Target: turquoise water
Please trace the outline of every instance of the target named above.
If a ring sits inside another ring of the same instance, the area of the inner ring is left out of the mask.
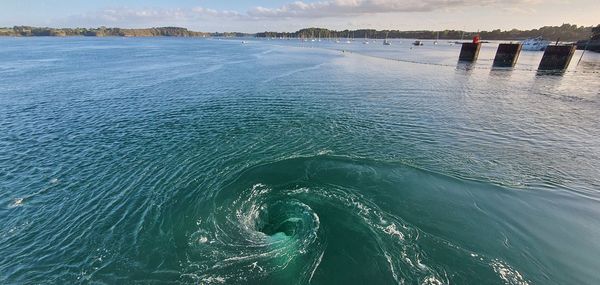
[[[473,66],[456,63],[459,47],[444,43],[410,49],[410,41],[395,41],[387,48],[380,43],[337,45],[331,42],[251,41],[244,45],[238,40],[87,38],[1,38],[0,49],[0,284],[134,283],[241,284],[600,284],[600,249],[600,55],[588,53],[578,66],[579,52],[564,75],[539,75],[534,70],[542,54],[524,51],[515,70],[490,70],[495,44],[484,46],[479,61]]]

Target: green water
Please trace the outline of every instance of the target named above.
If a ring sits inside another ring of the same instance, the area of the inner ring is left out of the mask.
[[[600,55],[587,53],[582,63],[560,76],[539,75],[532,71],[542,54],[523,53],[515,70],[490,71],[494,47],[485,47],[476,66],[455,65],[459,47],[442,44],[415,50],[396,41],[391,47],[353,44],[343,47],[352,53],[335,51],[335,43],[309,44],[290,41],[258,41],[174,39],[0,38],[0,284],[380,284],[600,284],[600,99],[598,77]]]

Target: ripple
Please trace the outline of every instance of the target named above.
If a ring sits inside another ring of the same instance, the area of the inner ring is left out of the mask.
[[[25,38],[3,41],[0,92],[0,283],[100,283],[353,284],[521,284],[525,282],[549,284],[597,284],[600,217],[598,82],[593,66],[583,64],[560,76],[539,76],[529,70],[539,62],[536,56],[519,59],[522,64],[511,71],[489,71],[494,50],[488,46],[473,69],[456,67],[457,47],[443,46],[409,50],[409,42],[389,47],[362,44],[346,45],[353,53],[300,47],[293,40],[277,46],[257,40],[250,45],[240,45],[238,41],[210,41],[185,39]],[[582,63],[597,61],[598,57],[587,53]]]
[[[319,274],[320,268],[355,260],[371,260],[388,268],[377,274],[366,269],[360,274],[376,282],[435,284],[453,283],[453,278],[471,271],[480,272],[479,280],[493,281],[484,277],[497,271],[496,282],[520,280],[526,284],[520,273],[498,259],[487,258],[483,253],[476,253],[428,232],[405,220],[414,216],[405,217],[391,208],[382,208],[376,196],[384,194],[386,190],[375,185],[382,185],[381,180],[397,180],[404,176],[421,175],[434,176],[409,167],[365,160],[320,155],[313,157],[298,157],[253,167],[243,171],[237,178],[218,191],[211,208],[205,210],[207,216],[198,217],[197,231],[189,237],[190,260],[184,277],[197,282],[213,282],[218,279],[226,283],[292,282],[291,275],[295,283],[306,284],[312,281],[319,283],[337,283],[336,277]],[[345,237],[356,236],[358,231],[362,232],[360,240],[348,241]],[[434,256],[441,251],[447,251],[451,258],[442,258]],[[453,259],[461,260],[460,267],[446,262]],[[361,245],[364,249],[359,250],[349,244]],[[448,183],[454,183],[452,178],[442,178]]]

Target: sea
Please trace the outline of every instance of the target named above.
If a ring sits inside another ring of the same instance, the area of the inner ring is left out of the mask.
[[[545,73],[536,71],[543,52],[522,51],[515,68],[493,69],[492,63],[498,42],[484,43],[476,63],[458,63],[460,45],[447,40],[425,40],[423,46],[412,46],[413,39],[392,39],[389,47],[380,40],[305,41],[285,39],[6,37],[0,39],[0,284],[551,284],[600,284],[600,53],[577,51],[565,73]]]

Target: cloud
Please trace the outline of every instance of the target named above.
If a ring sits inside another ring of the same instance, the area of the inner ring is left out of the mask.
[[[234,21],[238,22],[240,27],[248,27],[251,22],[274,21],[294,19],[299,23],[323,18],[335,19],[340,18],[352,18],[363,15],[426,12],[440,10],[480,7],[497,8],[504,11],[527,11],[533,14],[532,5],[540,2],[542,0],[323,0],[315,2],[308,2],[304,1],[290,2],[280,7],[254,7],[245,12],[240,12],[232,10],[217,10],[203,7],[185,8],[133,8],[123,7],[100,10],[72,16],[59,22],[88,26],[97,26],[101,25],[137,27],[167,25],[197,26],[201,25],[220,26],[229,21],[228,26]]]
[[[145,25],[151,24],[156,25],[189,23],[206,19],[223,18],[240,18],[245,16],[235,11],[222,10],[222,11],[200,7],[196,7],[191,9],[184,9],[178,8],[168,9],[152,8],[136,9],[124,7],[115,8],[105,9],[71,16],[65,21],[70,22],[81,23],[93,25],[116,25],[125,23],[130,26]]]
[[[276,8],[257,7],[248,11],[247,15],[253,18],[312,18],[333,17],[354,16],[364,14],[390,13],[407,12],[426,12],[450,8],[474,6],[488,6],[501,4],[505,5],[524,4],[530,4],[540,1],[538,0],[434,0],[333,0],[307,3],[309,2],[298,1]]]
[[[218,11],[220,10],[209,9],[202,7],[196,7],[192,9],[192,12],[196,14],[196,16],[201,16],[222,17],[226,17],[230,18],[232,17],[239,18],[244,16],[240,13],[236,11],[230,10],[224,10]]]
[[[497,5],[504,9],[513,9],[521,4],[530,4],[537,3],[541,0],[328,0],[330,1],[308,2],[300,1],[292,2],[276,8],[255,7],[243,13],[231,10],[218,10],[201,7],[186,9],[177,8],[169,9],[134,9],[125,7],[102,10],[74,16],[78,20],[96,23],[101,22],[109,24],[126,22],[130,23],[173,22],[181,23],[213,18],[247,20],[276,19],[305,18],[346,17],[368,14],[395,13],[404,12],[425,12],[453,8]]]

